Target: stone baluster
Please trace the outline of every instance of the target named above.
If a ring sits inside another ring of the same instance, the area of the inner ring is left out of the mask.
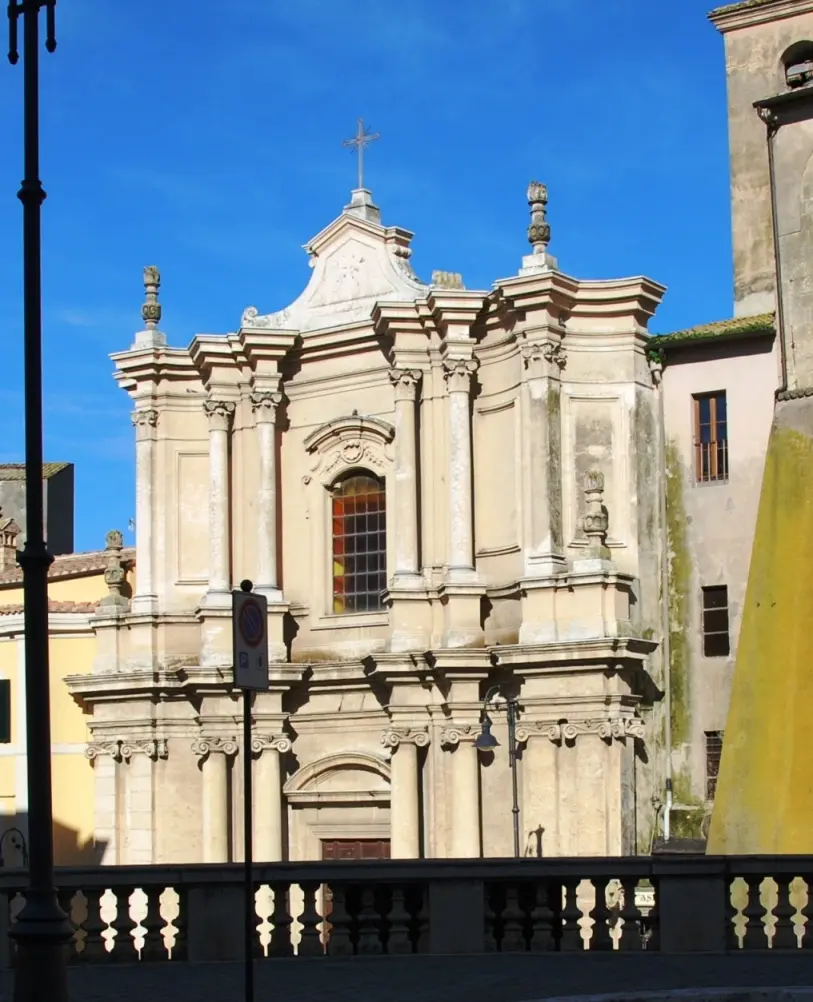
[[[472,463],[472,441],[470,411],[470,395],[472,378],[478,367],[477,359],[471,358],[448,358],[443,361],[448,397],[449,472],[449,547],[448,570],[449,581],[469,581],[474,577],[473,544]]]
[[[258,496],[257,578],[255,590],[266,595],[269,601],[281,601],[282,597],[277,576],[277,502],[276,421],[278,408],[283,399],[280,391],[260,391],[251,394],[251,402],[255,417],[260,463],[260,486]]]
[[[152,614],[156,611],[157,599],[154,577],[154,507],[155,485],[155,431],[160,413],[154,408],[145,407],[134,410],[132,420],[136,430],[136,572],[135,593],[131,607],[134,614]]]
[[[192,751],[201,761],[203,795],[202,806],[203,863],[217,863],[229,861],[229,823],[230,805],[228,797],[228,777],[229,759],[237,754],[238,744],[234,737],[202,737],[193,742]]]
[[[225,605],[230,601],[230,557],[229,534],[230,501],[229,494],[229,455],[228,444],[230,423],[235,410],[234,402],[209,398],[203,405],[209,421],[210,437],[209,529],[210,539],[209,592],[206,604]]]
[[[475,858],[481,856],[481,834],[479,814],[479,763],[474,742],[480,730],[469,724],[445,728],[441,737],[442,745],[451,750],[451,812],[452,824],[450,857],[455,858]]]
[[[390,807],[391,857],[415,859],[420,857],[421,822],[419,792],[418,748],[425,747],[429,744],[429,735],[425,729],[394,728],[387,729],[382,736],[382,745],[392,749]]]
[[[252,739],[252,754],[255,760],[254,769],[254,857],[259,862],[275,862],[283,859],[283,821],[281,769],[280,756],[289,752],[292,746],[290,739],[285,736],[269,736],[255,735]]]
[[[394,387],[395,403],[395,470],[394,483],[395,505],[395,562],[394,585],[409,585],[419,578],[417,466],[416,429],[416,397],[422,374],[418,369],[392,368],[388,374]]]

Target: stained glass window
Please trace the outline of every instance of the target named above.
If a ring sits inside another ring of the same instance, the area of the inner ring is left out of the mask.
[[[355,473],[339,481],[332,490],[332,508],[333,612],[338,614],[375,611],[383,608],[382,593],[386,587],[386,506],[384,482],[371,475]]]

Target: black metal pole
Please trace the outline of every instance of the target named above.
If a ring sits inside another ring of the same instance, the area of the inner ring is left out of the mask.
[[[516,700],[510,698],[507,702],[509,749],[509,761],[512,777],[512,804],[513,826],[514,854],[515,858],[520,858],[520,814],[518,792],[517,757],[516,726],[516,717],[517,705]]]
[[[254,997],[253,958],[254,936],[255,931],[254,924],[255,905],[253,879],[253,849],[252,830],[253,808],[252,800],[251,709],[251,692],[245,689],[243,694],[244,754],[244,870],[245,894],[245,1002],[253,1002]]]
[[[44,540],[42,435],[41,256],[40,212],[45,196],[39,177],[39,106],[38,25],[40,7],[46,7],[47,50],[54,51],[54,0],[26,0],[9,4],[10,37],[9,60],[17,63],[17,20],[22,15],[24,38],[24,178],[18,195],[23,206],[25,406],[26,543],[18,559],[23,571],[24,602],[29,844],[29,879],[24,905],[10,933],[16,944],[14,1002],[67,1002],[67,946],[73,931],[59,906],[54,884],[51,779],[51,740],[49,696],[48,569],[52,560]]]

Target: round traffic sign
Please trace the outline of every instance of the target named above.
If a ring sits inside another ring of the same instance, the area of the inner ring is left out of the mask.
[[[251,647],[258,647],[264,638],[265,624],[263,613],[259,603],[252,599],[244,601],[239,612],[238,625],[241,636],[246,644]]]

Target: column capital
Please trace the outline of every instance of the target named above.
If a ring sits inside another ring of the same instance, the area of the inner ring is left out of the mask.
[[[413,368],[403,368],[394,366],[388,371],[389,378],[394,387],[396,401],[414,401],[416,396],[417,388],[422,378],[422,370]]]
[[[138,440],[145,440],[151,438],[153,430],[156,428],[159,418],[159,411],[151,407],[138,408],[131,413],[131,419],[132,423],[136,429],[136,436]]]
[[[256,423],[267,423],[274,424],[276,420],[277,410],[283,399],[283,395],[281,391],[262,390],[264,391],[255,391],[250,394],[250,400]]]
[[[292,747],[292,741],[285,735],[253,735],[251,742],[251,747],[252,755],[257,757],[261,756],[263,752],[268,750],[275,751],[279,754],[285,754],[291,751]]]
[[[462,724],[454,724],[444,728],[441,734],[441,746],[445,748],[452,748],[462,744],[473,744],[481,731],[471,723],[464,723]]]
[[[443,363],[444,375],[449,393],[470,393],[471,379],[479,366],[478,360],[473,358],[444,358]]]
[[[412,744],[420,748],[429,746],[430,738],[427,728],[395,727],[390,727],[381,735],[381,745],[395,750],[402,744]]]
[[[202,759],[205,759],[215,753],[220,753],[228,757],[236,756],[238,749],[238,743],[236,738],[231,736],[201,736],[193,741],[192,746],[193,754]]]
[[[234,401],[222,400],[209,397],[203,404],[204,410],[210,423],[210,428],[214,430],[227,431],[232,417],[236,408]]]
[[[123,761],[128,762],[136,755],[143,754],[153,760],[164,759],[168,758],[168,743],[166,739],[136,739],[128,740],[120,739],[94,741],[88,744],[85,753],[86,757],[92,762],[103,756],[108,756],[119,762]]]
[[[581,736],[594,734],[609,744],[615,740],[625,741],[629,738],[640,740],[644,738],[644,724],[642,718],[636,716],[600,717],[569,721],[523,721],[517,725],[516,738],[518,744],[525,744],[533,737],[545,737],[555,744],[572,743]]]
[[[545,341],[524,343],[520,349],[524,367],[528,372],[530,378],[541,378],[553,376],[557,376],[566,365],[566,356],[561,342]]]

